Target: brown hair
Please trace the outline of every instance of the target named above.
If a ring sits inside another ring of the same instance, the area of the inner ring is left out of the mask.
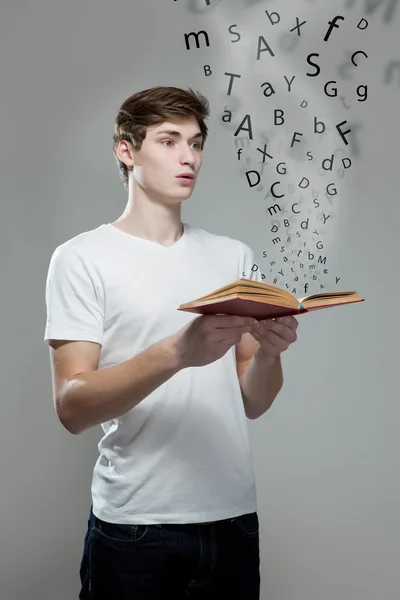
[[[202,150],[208,133],[208,128],[204,121],[210,115],[209,102],[200,92],[195,92],[190,87],[187,91],[180,88],[158,86],[138,92],[126,99],[122,104],[114,121],[113,152],[119,168],[120,176],[126,189],[128,190],[129,173],[127,167],[118,157],[116,151],[119,144],[122,140],[130,141],[136,149],[140,149],[141,145],[147,134],[147,127],[160,124],[168,120],[176,121],[188,117],[196,117],[203,137]]]

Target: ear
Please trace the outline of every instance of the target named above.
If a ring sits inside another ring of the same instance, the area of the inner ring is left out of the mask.
[[[116,154],[119,160],[124,163],[127,167],[133,169],[135,161],[135,151],[133,147],[132,143],[126,140],[121,140],[118,145],[116,150]]]

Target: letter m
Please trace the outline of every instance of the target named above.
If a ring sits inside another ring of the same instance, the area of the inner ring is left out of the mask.
[[[195,39],[197,48],[200,48],[200,42],[199,38],[200,34],[203,34],[206,42],[206,46],[209,47],[210,45],[208,33],[206,31],[202,30],[197,33],[193,32],[188,33],[184,35],[187,50],[191,50],[190,43],[189,39],[192,35]]]
[[[249,139],[245,137],[238,137],[235,140],[235,142],[236,150],[240,145],[242,148],[245,147],[247,148],[249,145]]]
[[[270,215],[272,215],[272,211],[275,215],[277,213],[275,212],[281,211],[280,205],[276,204],[275,205],[268,208]]]

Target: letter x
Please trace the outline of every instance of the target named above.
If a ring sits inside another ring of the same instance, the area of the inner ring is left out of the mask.
[[[256,149],[261,152],[263,155],[263,163],[265,163],[265,159],[267,155],[270,159],[273,159],[273,156],[269,155],[266,151],[267,147],[267,144],[264,145],[264,150],[262,150],[259,148]]]
[[[299,23],[299,21],[298,17],[296,17],[296,21],[297,25],[292,29],[289,31],[292,32],[296,30],[297,30],[298,34],[298,36],[301,36],[300,29],[300,27],[305,24],[306,24],[306,21],[304,21],[301,23]]]

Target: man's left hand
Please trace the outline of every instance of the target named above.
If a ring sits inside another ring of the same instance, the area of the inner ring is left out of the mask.
[[[256,353],[257,357],[268,360],[274,360],[294,342],[297,340],[297,332],[298,322],[296,318],[292,316],[278,318],[259,321],[250,332],[256,340],[260,343],[260,347]]]

